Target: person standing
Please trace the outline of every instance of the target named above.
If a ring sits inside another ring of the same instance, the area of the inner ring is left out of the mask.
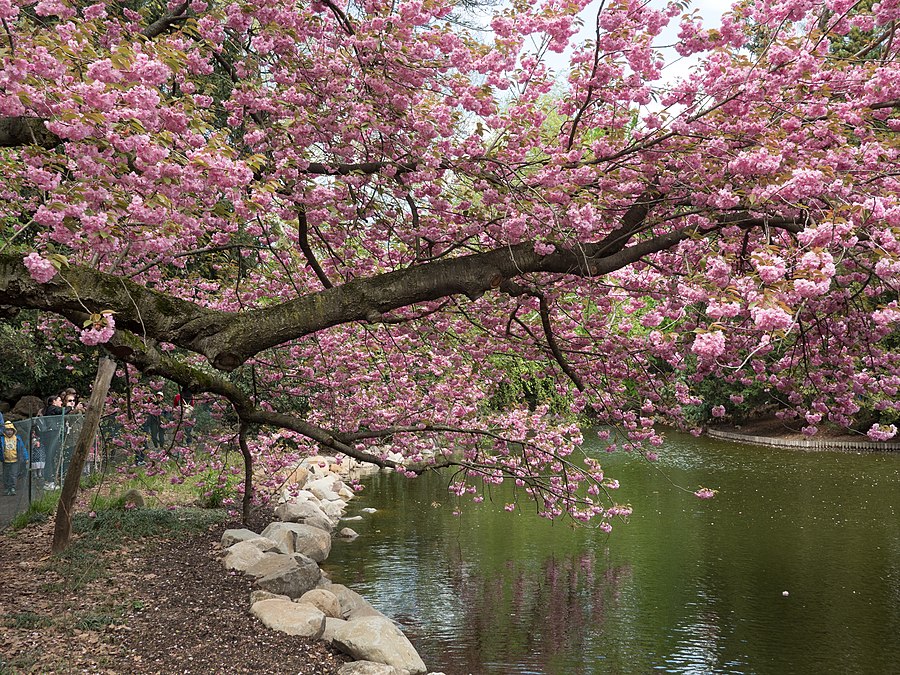
[[[174,398],[174,403],[178,417],[179,426],[183,427],[183,437],[185,445],[190,445],[192,440],[193,416],[194,411],[193,398],[193,394],[191,390],[187,388],[182,388],[179,394]]]
[[[62,440],[65,433],[64,418],[66,410],[63,406],[63,394],[59,394],[48,397],[42,416],[38,423],[38,440],[44,451],[45,468],[44,469],[44,489],[55,489],[57,477],[56,470],[62,449]]]
[[[5,495],[12,496],[16,494],[16,483],[19,470],[19,462],[28,462],[28,454],[26,446],[17,433],[14,424],[10,421],[5,421],[3,428],[2,460],[3,468],[3,478]]]

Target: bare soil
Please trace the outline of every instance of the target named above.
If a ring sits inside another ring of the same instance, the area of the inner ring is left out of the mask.
[[[16,672],[63,673],[279,673],[331,675],[348,659],[323,643],[267,629],[249,613],[250,580],[226,572],[219,561],[219,543],[224,525],[211,526],[208,530],[174,537],[124,541],[111,549],[93,552],[91,560],[51,557],[52,520],[0,536],[0,674]]]

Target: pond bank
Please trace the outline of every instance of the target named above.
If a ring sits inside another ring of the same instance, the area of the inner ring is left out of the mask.
[[[849,438],[800,438],[760,435],[716,429],[707,429],[706,434],[711,438],[741,443],[745,443],[783,448],[792,448],[810,451],[872,451],[895,452],[900,451],[900,442],[879,442]]]

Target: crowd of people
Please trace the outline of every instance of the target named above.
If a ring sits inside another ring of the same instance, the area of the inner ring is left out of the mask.
[[[75,443],[76,435],[72,433],[71,417],[68,421],[65,416],[80,415],[85,412],[85,405],[74,388],[68,388],[57,394],[49,396],[36,416],[28,419],[29,425],[23,430],[17,430],[16,425],[0,412],[0,424],[3,430],[3,446],[2,467],[4,496],[15,496],[18,481],[26,476],[30,467],[33,479],[40,483],[44,489],[55,489],[59,480],[58,472],[62,467],[61,459]]]
[[[64,475],[66,463],[77,440],[82,415],[87,409],[75,389],[69,388],[48,397],[40,410],[29,411],[30,417],[14,423],[0,414],[0,427],[3,433],[2,475],[4,496],[15,496],[17,483],[31,471],[32,481],[43,489],[56,489]],[[193,393],[187,389],[181,389],[168,406],[163,391],[156,391],[143,407],[145,414],[142,429],[146,435],[146,442],[135,446],[135,463],[140,466],[146,462],[146,450],[167,452],[167,430],[173,442],[188,444],[192,443],[193,413]]]

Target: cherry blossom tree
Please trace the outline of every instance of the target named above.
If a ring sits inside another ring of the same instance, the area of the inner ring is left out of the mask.
[[[499,7],[483,32],[450,20],[455,5],[447,0],[139,3],[1,0],[3,66],[0,81],[1,210],[5,240],[0,251],[1,302],[55,314],[73,323],[82,342],[100,345],[131,367],[228,403],[238,415],[245,459],[267,462],[280,443],[305,453],[322,449],[392,467],[384,449],[402,452],[413,472],[435,464],[459,468],[455,491],[479,498],[482,484],[512,480],[551,518],[565,513],[602,524],[626,511],[608,493],[617,485],[596,462],[572,455],[582,441],[575,414],[625,430],[609,443],[653,455],[659,423],[683,424],[685,407],[698,402],[691,385],[706,377],[770,387],[813,432],[823,422],[850,424],[863,396],[887,416],[897,413],[898,359],[890,341],[896,328],[900,238],[897,170],[900,88],[894,32],[900,5],[846,0],[743,0],[710,29],[680,2],[521,0]],[[534,364],[534,376],[553,380],[572,416],[537,407],[486,405],[510,373],[501,363],[510,358]],[[662,32],[678,26],[677,54],[697,62],[680,80],[666,77]],[[871,36],[878,54],[838,55],[831,47],[853,31]],[[888,439],[896,429],[875,425],[869,435]],[[576,41],[583,20],[590,38]]]

